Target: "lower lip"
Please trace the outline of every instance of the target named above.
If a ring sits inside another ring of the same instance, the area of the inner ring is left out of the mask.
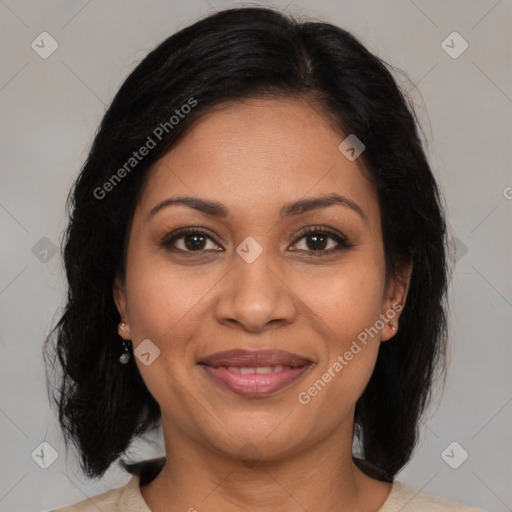
[[[284,369],[280,372],[264,374],[252,373],[254,374],[242,374],[225,369],[201,364],[201,366],[209,377],[214,381],[220,384],[234,393],[241,395],[252,397],[263,396],[279,391],[297,380],[309,369],[311,365],[307,365],[295,368]]]

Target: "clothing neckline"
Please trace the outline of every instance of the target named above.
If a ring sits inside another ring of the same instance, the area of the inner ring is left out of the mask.
[[[126,509],[135,512],[151,512],[151,511],[142,494],[140,487],[140,474],[133,474],[130,479],[125,485],[124,495],[121,500],[121,503],[126,503]],[[397,480],[393,480],[391,490],[382,506],[378,510],[377,512],[391,512],[391,504],[406,487],[403,483]],[[124,510],[124,507],[120,507],[120,510]]]

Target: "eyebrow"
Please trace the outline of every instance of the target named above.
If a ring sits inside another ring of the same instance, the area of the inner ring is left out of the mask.
[[[329,195],[303,199],[285,205],[281,208],[279,216],[280,220],[305,213],[309,211],[327,207],[334,205],[339,205],[347,207],[355,211],[364,220],[368,223],[368,219],[361,207],[356,203],[346,197],[334,193]],[[220,202],[187,196],[180,196],[165,199],[153,207],[148,215],[148,220],[159,211],[167,207],[177,205],[185,205],[206,214],[221,218],[229,218],[229,210]]]

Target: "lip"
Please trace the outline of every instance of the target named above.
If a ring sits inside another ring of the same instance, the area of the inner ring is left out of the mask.
[[[284,369],[276,372],[261,374],[260,373],[242,374],[224,367],[216,367],[205,365],[200,365],[205,372],[213,381],[236,394],[251,397],[264,396],[278,391],[290,385],[301,377],[312,365],[306,365],[294,368],[280,367]]]
[[[313,362],[299,355],[279,350],[266,350],[256,351],[232,350],[211,355],[202,360],[199,364],[206,374],[216,383],[236,394],[251,397],[264,396],[278,391],[299,380],[302,375],[311,368]],[[255,373],[256,368],[259,368],[262,373]]]
[[[208,356],[200,361],[201,364],[216,367],[222,366],[227,367],[251,367],[274,366],[280,365],[283,366],[297,367],[307,365],[312,363],[312,361],[302,356],[280,350],[268,349],[266,350],[253,351],[241,350],[232,350],[221,352]]]

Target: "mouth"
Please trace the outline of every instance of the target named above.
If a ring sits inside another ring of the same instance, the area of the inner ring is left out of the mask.
[[[265,396],[278,391],[298,381],[301,376],[312,367],[313,362],[307,358],[287,352],[276,350],[247,351],[243,350],[232,350],[211,355],[198,363],[211,380],[222,387],[236,394],[250,397]]]

